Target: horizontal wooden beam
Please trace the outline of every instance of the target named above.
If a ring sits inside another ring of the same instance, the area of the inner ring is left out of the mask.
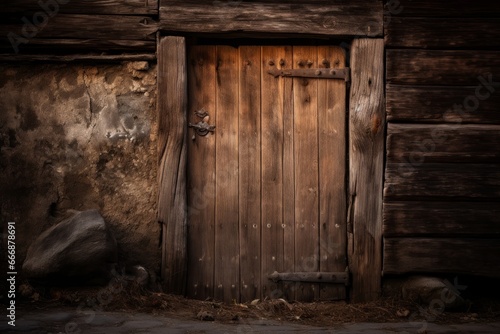
[[[106,14],[121,15],[125,14],[138,15],[158,15],[158,0],[56,0],[40,0],[41,4],[36,0],[17,0],[15,1],[9,1],[8,4],[3,4],[0,8],[0,17],[4,14],[36,12],[40,11],[58,14],[62,13],[69,14]]]
[[[384,207],[383,232],[385,237],[406,237],[425,236],[427,235],[447,237],[460,235],[477,236],[489,236],[496,235],[500,237],[500,202],[420,202],[410,201],[408,202],[400,202],[384,203]]]
[[[396,17],[385,20],[389,23],[384,27],[385,33],[385,43],[387,48],[404,47],[413,48],[468,49],[488,49],[497,48],[500,44],[500,19],[496,18],[451,18],[447,19],[439,18],[407,18]]]
[[[388,162],[386,168],[384,195],[386,201],[417,200],[420,198],[447,200],[465,201],[470,200],[496,201],[500,199],[500,170],[497,164],[467,164],[445,163],[426,163],[418,162],[392,163]]]
[[[10,54],[0,54],[0,62],[9,62],[13,61],[18,62],[62,62],[85,61],[114,62],[112,61],[156,61],[156,54],[122,54],[112,55],[90,54],[62,55],[52,55],[48,54],[44,55],[36,55],[32,54],[24,55],[18,55],[14,56]]]
[[[420,86],[386,85],[386,99],[387,117],[388,121],[407,122],[446,123],[473,123],[500,124],[500,94],[496,93],[500,87],[489,87],[495,91],[491,92],[486,86],[485,88],[479,80],[475,86],[452,86],[448,87],[432,86]],[[477,107],[474,103],[474,108],[466,110],[463,103],[477,102]],[[477,93],[481,99],[477,98]]]
[[[295,34],[341,36],[383,36],[383,18],[381,1],[334,2],[326,0],[304,1],[289,1],[285,3],[281,1],[215,1],[191,0],[161,0],[160,7],[160,28],[165,31],[171,31],[195,33],[215,33],[230,32],[239,33],[244,32],[268,34]]]
[[[500,163],[500,125],[446,125],[424,124],[389,124],[387,132],[387,161],[391,163],[398,162],[429,163],[433,162],[448,163]]]
[[[469,274],[493,277],[500,277],[500,266],[498,266],[498,260],[500,253],[500,239],[478,239],[466,238],[462,239],[446,238],[384,238],[384,274],[396,274],[426,272],[427,273],[438,273]]]
[[[480,18],[489,17],[500,17],[500,7],[490,0],[477,0],[472,2],[468,0],[440,1],[430,0],[384,0],[386,13],[390,13],[391,16],[405,16],[409,17],[413,16],[430,17],[476,17]]]
[[[386,63],[387,69],[386,77],[389,84],[435,85],[445,86],[468,85],[476,85],[481,84],[479,77],[490,75],[493,81],[500,79],[500,51],[458,51],[424,50],[398,50],[386,50]]]

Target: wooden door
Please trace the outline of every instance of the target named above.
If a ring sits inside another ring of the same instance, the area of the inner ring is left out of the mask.
[[[215,130],[196,133],[195,128],[189,128],[187,173],[188,209],[188,272],[187,293],[189,297],[201,299],[212,297],[219,300],[243,302],[266,297],[306,301],[317,299],[328,300],[345,298],[345,286],[338,284],[274,282],[267,277],[274,272],[343,272],[346,268],[346,85],[344,80],[275,77],[267,73],[271,69],[312,68],[345,68],[345,53],[340,47],[318,46],[194,46],[189,48],[187,57],[189,101],[188,121],[192,126],[202,122],[215,126]]]

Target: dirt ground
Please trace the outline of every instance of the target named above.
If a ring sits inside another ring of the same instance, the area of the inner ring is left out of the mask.
[[[188,320],[213,321],[227,324],[246,319],[264,319],[316,326],[331,326],[348,323],[373,322],[422,322],[452,324],[496,322],[500,321],[500,301],[494,297],[479,296],[473,300],[467,300],[467,305],[463,309],[451,312],[395,298],[386,297],[374,302],[353,304],[344,301],[303,303],[297,302],[288,302],[282,299],[266,300],[257,300],[241,304],[226,304],[211,300],[200,301],[162,293],[150,291],[139,286],[133,281],[115,280],[105,287],[77,288],[34,288],[25,283],[20,286],[20,291],[24,297],[20,300],[19,311],[47,310],[73,306],[80,312],[115,311],[137,313],[147,313]]]

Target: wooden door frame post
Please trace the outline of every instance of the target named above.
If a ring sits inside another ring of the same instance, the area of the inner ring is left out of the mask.
[[[349,129],[349,184],[348,241],[348,254],[349,266],[352,277],[351,301],[356,302],[367,301],[377,299],[381,294],[382,254],[382,212],[385,128],[384,75],[384,39],[375,39],[362,38],[353,40],[351,51],[351,76],[352,80],[350,94]]]
[[[158,148],[159,158],[158,181],[158,221],[162,226],[162,266],[161,271],[166,293],[185,294],[185,285],[187,274],[187,209],[186,173],[187,153],[187,101],[188,97],[187,86],[186,45],[184,37],[178,37],[169,36],[159,38],[158,51],[158,127]]]

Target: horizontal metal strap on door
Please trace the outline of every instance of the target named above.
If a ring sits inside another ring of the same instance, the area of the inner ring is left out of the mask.
[[[347,286],[349,285],[349,273],[347,270],[343,272],[297,272],[279,273],[276,271],[270,275],[268,275],[268,279],[276,283],[280,281],[304,282],[319,283],[330,283],[343,284]]]
[[[327,68],[320,68],[298,69],[280,69],[274,68],[267,72],[275,77],[297,77],[314,78],[337,79],[343,79],[347,82],[350,81],[350,68],[346,67],[346,68],[331,69]]]

